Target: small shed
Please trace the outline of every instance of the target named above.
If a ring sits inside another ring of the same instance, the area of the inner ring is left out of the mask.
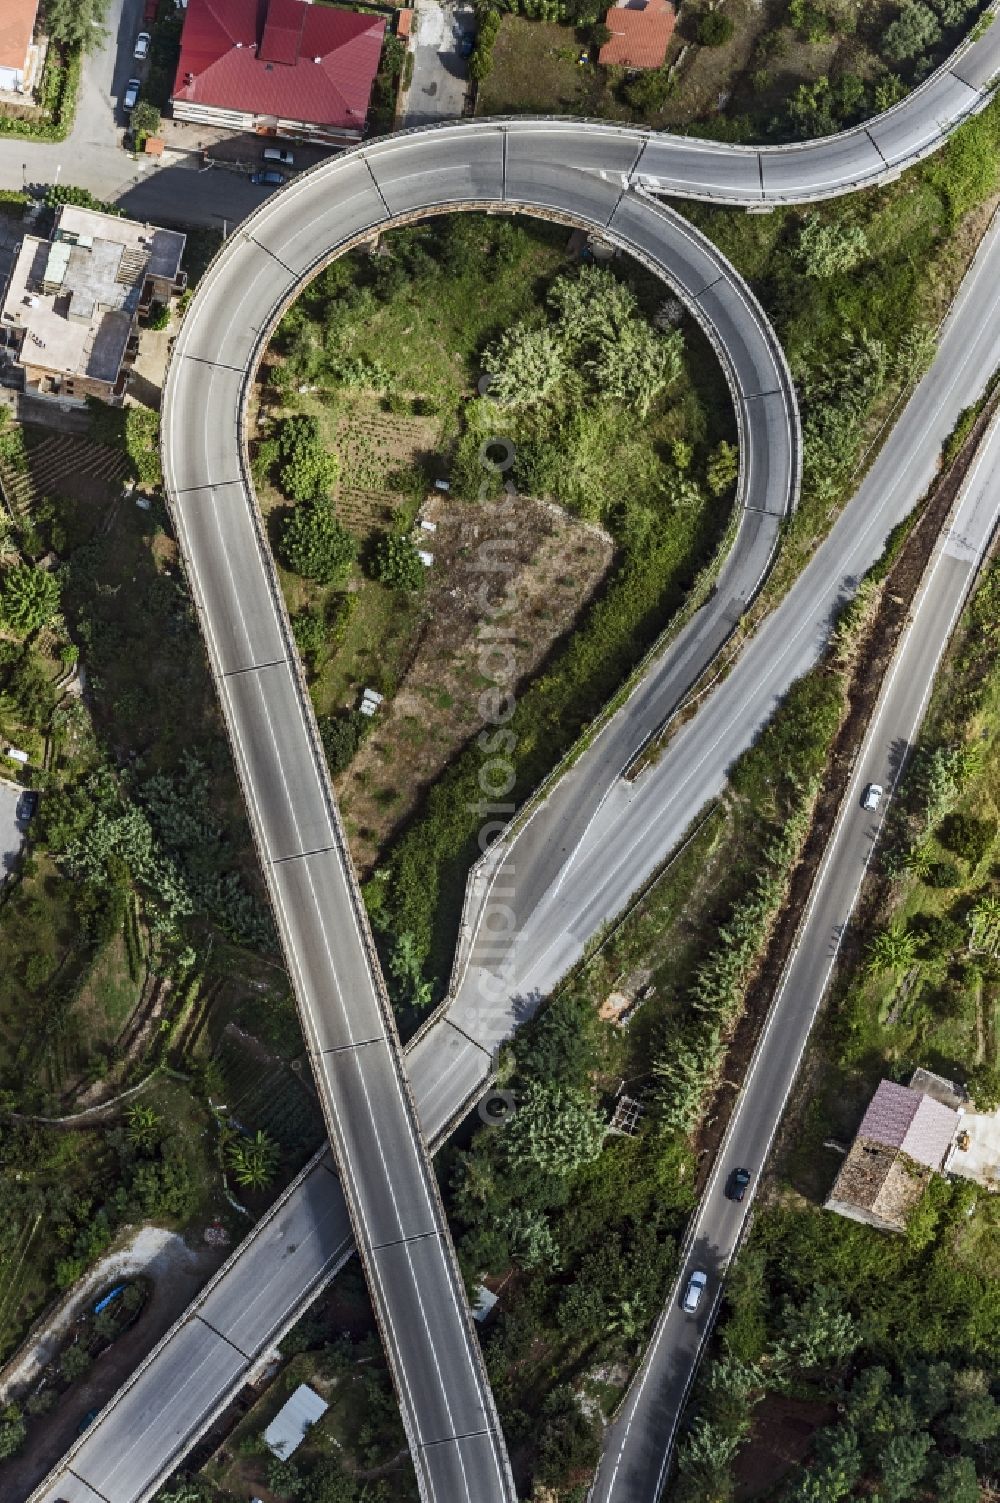
[[[309,1429],[321,1418],[329,1406],[311,1387],[303,1383],[294,1392],[264,1432],[264,1442],[274,1455],[283,1460],[291,1456],[302,1442]]]

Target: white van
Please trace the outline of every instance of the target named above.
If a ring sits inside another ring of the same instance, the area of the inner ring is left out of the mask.
[[[277,162],[287,166],[292,166],[294,161],[293,153],[289,150],[277,147],[266,147],[262,153],[262,160]]]

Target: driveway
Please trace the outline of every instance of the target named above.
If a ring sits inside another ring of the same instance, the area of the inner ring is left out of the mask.
[[[6,782],[0,782],[0,883],[4,880],[15,867],[25,840],[27,824],[18,818],[18,805],[24,790]]]
[[[217,167],[203,172],[198,155],[167,151],[159,166],[152,157],[135,159],[121,147],[125,121],[119,105],[127,80],[141,70],[132,55],[134,40],[141,27],[142,0],[111,0],[101,46],[85,56],[73,130],[66,142],[51,143],[0,137],[0,188],[20,189],[24,186],[41,188],[61,181],[85,187],[99,197],[117,203],[133,218],[228,227],[240,222],[265,196],[264,190],[252,187],[244,177]]]
[[[402,124],[406,127],[424,125],[461,117],[469,81],[467,64],[459,50],[462,37],[475,31],[473,9],[440,3],[436,0],[417,0],[415,20],[417,24],[413,77],[407,95]]]

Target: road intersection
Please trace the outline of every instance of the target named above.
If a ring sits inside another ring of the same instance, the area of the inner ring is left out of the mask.
[[[797,422],[776,340],[726,265],[708,282],[695,254],[712,254],[644,195],[654,189],[744,204],[807,201],[892,176],[941,142],[951,124],[982,107],[1000,50],[979,44],[936,75],[904,105],[866,130],[774,154],[568,121],[487,122],[377,141],[299,180],[247,223],[208,273],[199,300],[226,308],[228,332],[197,318],[197,299],[172,366],[165,427],[168,484],[234,747],[320,1080],[328,1089],[331,1126],[403,1404],[415,1455],[424,1450],[426,1408],[460,1391],[477,1393],[476,1431],[454,1423],[440,1438],[451,1445],[474,1433],[491,1441],[470,1463],[477,1503],[505,1486],[490,1399],[454,1283],[453,1262],[415,1134],[405,1130],[390,1174],[351,1177],[372,1139],[349,1141],[334,1107],[338,1097],[377,1140],[388,1122],[413,1123],[377,990],[364,924],[253,501],[240,442],[243,395],[268,327],[294,290],[331,252],[390,219],[452,207],[507,206],[564,215],[662,268],[712,333],[733,386],[741,432],[743,523],[710,607],[693,620],[545,806],[520,837],[518,906],[524,921],[502,966],[475,951],[459,993],[420,1039],[406,1062],[424,1137],[430,1144],[487,1082],[495,1042],[509,1035],[527,999],[542,997],[604,918],[612,916],[667,850],[809,654],[818,651],[833,603],[856,583],[865,556],[918,497],[910,487],[931,461],[933,436],[953,401],[976,389],[992,366],[969,367],[970,319],[979,333],[986,294],[970,294],[965,340],[934,368],[949,398],[921,431],[909,426],[903,439],[919,457],[868,511],[852,502],[855,536],[817,551],[772,671],[754,647],[787,604],[767,622],[722,691],[738,679],[738,713],[718,712],[719,691],[638,784],[620,787],[621,753],[663,719],[714,653],[764,573],[797,483]],[[253,1355],[249,1339],[233,1342],[218,1362],[194,1322],[209,1330],[208,1301],[234,1300],[220,1276],[197,1312],[157,1351],[129,1393],[187,1349],[178,1371],[214,1373],[167,1425],[158,1472],[114,1431],[129,1410],[128,1392],[115,1401],[36,1498],[132,1503],[149,1495]],[[383,1206],[391,1202],[403,1242],[425,1237],[435,1246],[436,1274],[415,1274],[390,1294],[378,1266]],[[325,1252],[307,1283],[312,1292],[349,1249],[349,1229],[333,1204],[326,1216]],[[457,1468],[422,1476],[425,1495],[457,1500],[470,1488],[459,1444]],[[278,1251],[272,1223],[256,1242],[256,1271],[271,1293]],[[299,1311],[308,1293],[294,1273],[276,1300],[280,1326]],[[428,1224],[409,1222],[396,1203],[400,1184],[421,1187]],[[294,1193],[329,1199],[337,1201],[328,1167],[321,1162]],[[330,1011],[341,956],[353,951],[350,1001]],[[409,1317],[432,1287],[440,1344]],[[424,1364],[444,1349],[465,1354],[424,1391]],[[505,1004],[487,1012],[469,996],[487,976]],[[333,205],[317,213],[319,179],[339,171]],[[371,1039],[381,1060],[369,1079],[358,1060]],[[326,1056],[350,1053],[351,1084]],[[540,851],[571,854],[571,863],[531,856],[532,841]],[[354,1000],[373,992],[359,1032]],[[155,1425],[157,1405],[147,1381],[144,1411]],[[366,1117],[375,1079],[379,1104]]]

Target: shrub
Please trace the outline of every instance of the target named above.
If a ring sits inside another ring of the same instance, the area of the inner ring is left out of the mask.
[[[314,501],[327,497],[337,478],[338,468],[336,458],[322,446],[318,422],[313,416],[295,415],[282,420],[277,426],[278,484],[288,499],[301,502]]]
[[[698,23],[697,40],[702,46],[717,47],[726,44],[734,35],[734,24],[730,17],[718,11],[711,11],[702,16]]]
[[[925,881],[932,888],[945,890],[959,887],[963,881],[963,872],[958,862],[954,860],[943,859],[932,864],[927,871]]]
[[[134,477],[143,485],[158,487],[162,485],[162,475],[159,452],[159,438],[160,418],[156,411],[137,404],[127,407],[124,422],[124,445],[130,461]]]
[[[425,571],[416,547],[411,540],[400,534],[391,534],[384,537],[377,546],[372,563],[372,572],[375,578],[389,587],[413,592],[423,587]]]
[[[370,720],[358,711],[342,711],[336,714],[322,717],[318,723],[329,770],[335,776],[346,770],[362,742],[370,725]]]
[[[326,499],[300,503],[288,515],[281,533],[280,549],[287,566],[295,572],[320,584],[328,584],[347,571],[357,552],[355,540],[338,522],[330,502]]]
[[[170,309],[168,305],[164,304],[158,304],[149,319],[149,326],[155,330],[161,330],[166,329],[170,321]]]
[[[938,830],[938,836],[942,844],[956,855],[967,860],[973,868],[978,866],[989,853],[997,834],[997,820],[990,818],[983,818],[961,813],[951,813],[944,818]]]
[[[58,580],[52,573],[27,565],[18,565],[8,571],[0,584],[0,618],[7,629],[19,636],[26,636],[47,624],[58,611],[60,590]]]

